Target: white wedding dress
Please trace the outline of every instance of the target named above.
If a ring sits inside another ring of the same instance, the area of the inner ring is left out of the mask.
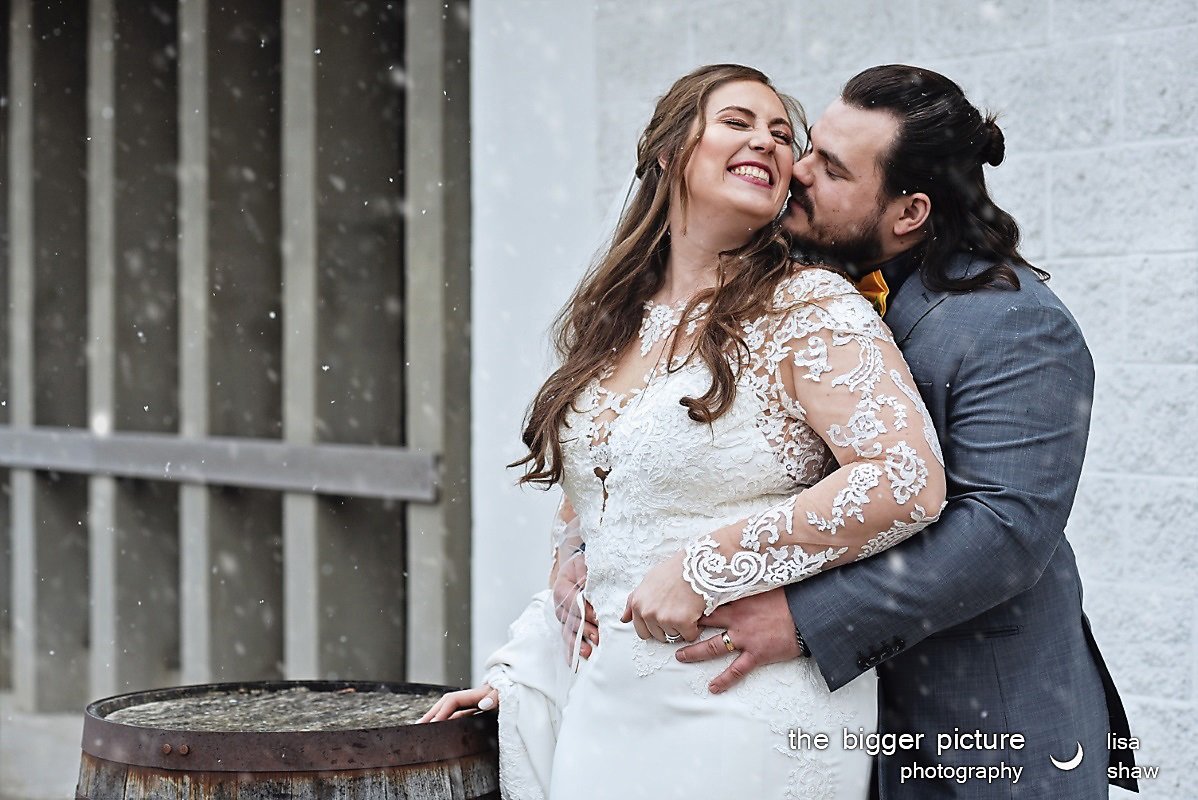
[[[735,656],[689,665],[673,658],[678,646],[642,640],[620,619],[628,596],[651,567],[684,549],[686,578],[709,607],[813,575],[829,564],[872,555],[915,533],[939,514],[921,495],[928,482],[928,464],[941,458],[930,420],[890,334],[867,301],[838,274],[811,267],[786,278],[775,290],[776,312],[743,327],[751,355],[740,377],[733,407],[710,426],[690,419],[679,398],[702,396],[712,379],[699,359],[677,359],[669,370],[660,359],[639,387],[608,388],[613,369],[595,378],[579,399],[564,431],[563,521],[576,514],[587,566],[586,594],[599,618],[600,643],[574,674],[567,666],[559,625],[543,592],[513,627],[511,641],[488,660],[487,680],[500,691],[501,784],[508,800],[615,798],[774,798],[860,800],[866,797],[871,758],[861,750],[842,748],[842,731],[873,731],[877,720],[876,675],[871,671],[832,694],[811,658],[757,668],[729,692],[713,696],[706,686]],[[680,320],[683,308],[648,304],[641,332],[641,356],[661,353],[674,331],[692,333],[697,319]],[[735,552],[719,548],[709,532],[742,521],[744,534]],[[790,730],[828,734],[828,748],[791,747]]]

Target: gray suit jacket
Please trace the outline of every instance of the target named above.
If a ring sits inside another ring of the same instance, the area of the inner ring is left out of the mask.
[[[921,746],[878,759],[877,790],[883,800],[906,798],[1105,798],[1109,764],[1133,764],[1131,753],[1108,753],[1108,730],[1128,736],[1125,714],[1082,611],[1082,590],[1073,552],[1063,533],[1075,495],[1087,439],[1093,388],[1093,362],[1076,322],[1058,298],[1030,270],[1020,267],[1021,290],[986,289],[950,294],[931,292],[916,273],[902,285],[885,318],[906,358],[935,423],[945,454],[949,501],[939,522],[887,552],[786,588],[793,616],[830,688],[835,690],[869,668],[879,668],[881,732],[926,734]],[[955,730],[1022,733],[1027,744],[980,750],[952,748],[937,754],[936,734]],[[945,777],[911,780],[914,767],[1001,765],[1022,766],[1019,780]],[[988,265],[960,255],[952,274],[971,275]],[[1073,758],[1080,743],[1085,753],[1078,768],[1063,772],[1049,761]],[[1109,781],[1135,789],[1134,779]]]

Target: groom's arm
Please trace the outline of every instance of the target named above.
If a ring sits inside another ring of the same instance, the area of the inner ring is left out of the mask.
[[[1065,312],[1053,307],[1023,307],[1010,303],[980,332],[964,357],[948,392],[947,429],[940,432],[948,474],[948,504],[939,522],[884,554],[785,589],[793,619],[832,690],[933,633],[971,619],[1036,584],[1061,540],[1076,491],[1087,438],[1093,389],[1093,363],[1079,330]]]

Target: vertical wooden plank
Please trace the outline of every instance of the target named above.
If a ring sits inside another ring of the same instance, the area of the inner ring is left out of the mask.
[[[90,430],[100,437],[112,431],[114,411],[114,219],[114,97],[115,10],[113,0],[90,0],[88,42],[88,174],[88,409]],[[91,598],[90,638],[90,694],[97,698],[117,693],[117,572],[118,562],[115,515],[116,480],[107,476],[90,477],[88,518],[89,538],[89,587]]]
[[[401,145],[403,134],[402,65],[402,11],[400,3],[381,2],[366,6],[332,3],[317,6],[315,70],[316,173],[313,181],[316,205],[317,320],[319,369],[313,370],[316,382],[315,435],[320,442],[399,445],[404,437],[398,423],[402,414],[402,198]],[[318,499],[317,528],[319,571],[321,672],[325,676],[402,679],[405,655],[403,509],[399,503],[357,498],[322,497]]]
[[[33,421],[33,366],[32,331],[34,263],[33,220],[33,55],[32,0],[12,0],[10,27],[9,155],[10,179],[7,189],[10,218],[11,254],[9,275],[10,423],[14,428],[29,428]],[[11,495],[13,662],[13,685],[18,709],[32,710],[37,687],[36,602],[36,549],[32,470],[11,471]]]
[[[209,126],[207,132],[208,196],[208,431],[210,435],[277,439],[282,436],[281,212],[280,175],[281,71],[280,2],[263,0],[253,3],[210,7],[207,20]],[[276,492],[214,488],[209,490],[209,540],[211,564],[211,656],[214,673],[222,679],[281,677],[283,657],[282,550],[282,497]]]
[[[116,671],[117,691],[124,692],[179,683],[180,676],[179,588],[178,493],[176,486],[163,482],[118,479],[116,483],[115,512],[117,559],[117,651]]]
[[[9,164],[9,78],[10,0],[0,0],[0,426],[9,424],[9,396],[8,277],[10,269]],[[11,688],[12,676],[12,542],[9,499],[11,490],[9,471],[0,469],[0,689]]]
[[[82,428],[87,425],[86,366],[86,131],[87,9],[50,2],[31,3],[31,132],[36,133],[29,150],[33,170],[28,194],[32,251],[29,261],[31,269],[21,302],[32,340],[25,367],[32,376],[28,413],[22,415],[22,423]],[[87,485],[86,478],[49,473],[32,475],[31,484],[20,482],[24,506],[14,516],[32,538],[19,569],[31,584],[26,611],[34,654],[29,664],[37,672],[30,680],[33,691],[26,699],[38,711],[75,710],[86,701],[88,669],[86,652],[88,632],[87,545]]]
[[[180,432],[184,437],[201,438],[208,435],[208,217],[207,131],[208,125],[207,70],[207,0],[181,0],[179,7],[179,243],[179,378]],[[204,486],[187,485],[180,488],[180,527],[181,670],[183,683],[203,683],[212,680],[210,621],[211,616],[209,516],[208,490]]]
[[[284,437],[290,442],[312,444],[315,438],[317,304],[316,228],[315,31],[315,0],[283,0],[283,100],[282,159],[283,265]],[[317,498],[311,494],[287,493],[283,500],[284,554],[285,642],[286,676],[290,679],[315,678],[321,675],[318,652],[319,625],[317,520]]]
[[[467,3],[455,0],[445,3],[410,3],[406,5],[407,105],[406,181],[409,208],[405,258],[406,298],[405,339],[408,370],[406,421],[407,445],[441,456],[442,472],[440,503],[435,506],[409,504],[407,532],[409,584],[408,632],[408,678],[465,685],[470,679],[470,550],[469,433],[470,429],[469,338],[469,68]]]
[[[76,795],[94,800],[106,800],[110,798],[117,800],[126,796],[125,789],[130,768],[124,764],[109,761],[84,754],[81,758],[80,774],[76,789]]]
[[[115,26],[112,44],[114,82],[118,88],[106,112],[114,121],[113,198],[113,290],[112,357],[106,365],[112,372],[111,413],[115,430],[174,434],[178,427],[178,312],[177,289],[178,127],[177,4],[168,0],[115,0]],[[179,656],[179,594],[178,487],[170,483],[119,479],[114,484],[114,525],[119,556],[115,563],[117,623],[115,676],[119,692],[178,682]]]

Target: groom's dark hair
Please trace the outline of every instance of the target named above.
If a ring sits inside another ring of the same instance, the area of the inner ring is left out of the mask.
[[[919,192],[927,195],[932,203],[921,248],[921,272],[928,287],[938,291],[966,291],[982,286],[1019,286],[1019,279],[1011,264],[1028,265],[1043,281],[1049,274],[1032,266],[1018,253],[1020,231],[1014,219],[990,198],[985,182],[982,165],[998,166],[1005,156],[1005,139],[992,114],[984,115],[970,103],[957,83],[933,71],[906,65],[887,65],[869,68],[849,80],[840,94],[844,104],[864,110],[880,110],[892,113],[900,125],[890,147],[880,155],[883,180],[881,201]],[[965,250],[997,263],[971,278],[950,278],[946,271],[954,254]]]

